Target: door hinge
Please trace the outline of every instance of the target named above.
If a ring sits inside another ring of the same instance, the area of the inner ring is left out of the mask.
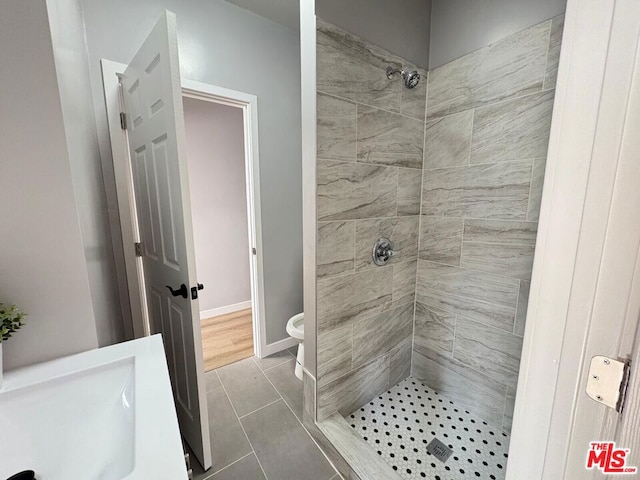
[[[135,243],[134,244],[136,257],[142,257],[143,255],[143,246],[142,242],[137,242]]]
[[[120,115],[120,119],[121,129],[126,130],[127,130],[127,126],[126,113],[124,112],[120,112],[119,117]]]
[[[257,255],[257,250],[254,246],[252,249],[252,253],[253,255]]]
[[[591,360],[589,371],[589,377],[587,381],[586,391],[589,396],[596,401],[621,413],[624,407],[630,375],[630,362],[617,360],[603,356],[594,356]]]

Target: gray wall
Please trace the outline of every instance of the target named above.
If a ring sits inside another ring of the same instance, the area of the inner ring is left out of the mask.
[[[195,248],[198,279],[206,287],[199,295],[200,312],[251,300],[244,146],[244,127],[242,110],[238,108],[190,98],[183,98],[184,108]]]
[[[110,152],[99,62],[102,57],[127,64],[164,8],[177,13],[182,77],[258,95],[259,110],[260,171],[264,261],[264,274],[267,329],[267,342],[271,343],[287,337],[285,326],[289,317],[302,310],[302,232],[301,169],[299,53],[299,37],[298,33],[220,0],[157,0],[144,2],[83,0],[93,98],[98,125],[98,135],[103,162],[110,163]],[[107,188],[113,190],[113,178],[106,177]]]
[[[316,15],[324,20],[387,50],[416,65],[427,68],[429,63],[430,23],[430,12],[431,0],[316,0]]]
[[[405,89],[400,79],[388,80],[384,74],[384,67],[407,62],[380,48],[352,37],[331,25],[319,22],[317,34],[317,340],[317,414],[321,420],[336,411],[347,415],[409,375],[418,241],[420,187],[422,174],[426,89],[426,75],[414,90]],[[379,237],[389,237],[397,253],[388,265],[376,267],[371,258],[372,247]],[[359,82],[350,81],[355,74],[363,74]]]
[[[509,431],[513,412],[536,237],[563,24],[562,15],[519,32],[429,72],[423,185],[412,370],[413,376],[490,423]]]
[[[86,267],[67,147],[45,0],[6,0],[0,18],[0,113],[0,217],[2,233],[0,244],[0,302],[16,304],[29,314],[26,327],[3,345],[6,368],[22,366],[94,348],[98,345]]]
[[[432,0],[431,13],[431,23],[429,69],[437,67],[498,40],[560,14],[565,11],[567,0]]]

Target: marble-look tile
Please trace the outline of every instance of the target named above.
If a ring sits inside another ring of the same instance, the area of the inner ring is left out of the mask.
[[[317,395],[317,415],[320,422],[336,412],[345,415],[367,403],[374,397],[387,390],[389,385],[389,357],[385,355],[362,367],[326,385],[318,386]]]
[[[404,305],[396,306],[389,310],[378,315],[355,322],[353,326],[353,349],[352,364],[354,368],[362,366],[383,355],[387,354],[393,349],[411,337],[413,330],[413,318],[414,306],[412,302]]]
[[[517,383],[522,344],[522,338],[513,335],[509,332],[504,331],[462,318],[458,318],[456,324],[455,342],[453,355],[457,360],[470,366],[478,371],[482,371],[485,375],[502,384],[515,387]]]
[[[469,159],[474,110],[469,110],[457,114],[428,121],[426,125],[424,155],[424,168],[428,169],[468,165]]]
[[[428,80],[428,74],[427,70],[407,64],[404,66],[410,70],[417,70],[421,77],[417,86],[412,89],[402,88],[401,93],[400,113],[404,115],[416,118],[421,120],[425,120],[426,110],[426,99]]]
[[[441,394],[489,422],[500,426],[503,417],[505,398],[505,387],[482,373],[474,370],[450,357],[444,356],[418,345],[414,345],[412,369],[412,376],[418,379]]]
[[[524,280],[530,280],[533,264],[535,246],[512,244],[495,244],[468,242],[465,240],[462,247],[461,266],[467,268]]]
[[[543,89],[554,89],[556,85],[557,76],[562,40],[564,25],[564,14],[553,18],[552,21],[546,67]]]
[[[424,304],[420,302],[416,302],[415,313],[415,319],[414,340],[415,344],[440,353],[447,356],[451,356],[453,351],[453,347],[456,317],[455,315]]]
[[[474,242],[498,244],[511,244],[535,246],[537,234],[537,222],[504,221],[498,220],[470,219],[465,219],[464,224],[464,242]]]
[[[419,258],[439,263],[459,266],[460,262],[463,228],[463,219],[454,217],[440,217],[421,215],[420,232]]]
[[[397,210],[397,216],[416,215],[420,214],[420,205],[422,181],[422,171],[416,169],[398,168]]]
[[[350,324],[343,325],[328,329],[319,333],[317,339],[317,379],[318,385],[325,385],[350,372],[352,368],[352,349],[353,339],[352,335],[353,329],[351,322]]]
[[[527,220],[536,221],[539,219],[544,180],[546,164],[546,158],[534,159],[534,161],[532,173],[531,188],[529,199],[527,216]]]
[[[403,63],[401,59],[378,47],[319,19],[317,29],[317,90],[392,111],[399,111],[402,93],[402,82],[397,79],[387,79],[385,69],[389,64],[399,69]]]
[[[423,157],[423,122],[418,120],[375,108],[358,105],[357,119],[357,157],[360,162],[421,169]]]
[[[554,91],[549,90],[523,97],[476,109],[474,114],[472,141],[470,155],[470,164],[494,163],[533,158],[546,157],[548,145],[553,105]]]
[[[337,275],[354,271],[355,233],[355,221],[336,221],[334,222],[321,222],[318,224],[317,239],[317,268],[316,273],[318,277]]]
[[[358,220],[356,224],[356,244],[355,267],[356,271],[361,271],[367,269],[380,269],[373,261],[372,250],[377,240],[384,237],[389,239],[396,254],[391,258],[387,265],[416,260],[418,251],[418,238],[419,216],[413,216],[401,217]]]
[[[318,279],[317,284],[317,317],[318,333],[322,333],[330,328],[385,311],[391,304],[392,296],[393,273],[391,268],[380,268],[373,270],[344,276]]]
[[[416,301],[434,307],[511,332],[513,328],[519,284],[519,280],[481,272],[468,270],[464,268],[442,265],[419,260],[416,291]]]
[[[390,352],[389,388],[391,388],[409,376],[411,371],[412,343],[411,337],[410,337]]]
[[[240,419],[256,455],[267,477],[273,479],[295,479],[304,478],[310,480],[329,480],[335,473],[334,469],[290,410],[281,400]]]
[[[417,265],[417,261],[413,261],[400,263],[393,265],[393,283],[392,300],[394,305],[397,305],[414,302],[415,298]]]
[[[423,181],[422,214],[427,215],[451,216],[481,218],[497,218],[519,220],[524,220],[527,214],[532,162],[530,160],[519,162],[509,162],[502,164],[480,165],[432,170],[425,170]]]
[[[317,101],[317,158],[356,162],[356,142],[357,108],[355,103],[324,94],[318,92]]]
[[[521,279],[520,284],[516,313],[515,322],[513,333],[523,338],[525,328],[529,297],[530,287],[530,283]]]
[[[318,220],[321,221],[394,216],[396,212],[397,190],[397,169],[382,166],[328,161],[319,161],[317,168],[317,204]]]
[[[543,82],[551,19],[514,34],[432,70],[429,75],[427,119],[454,113],[541,90]]]
[[[252,357],[258,366],[262,371],[269,369],[282,364],[292,359],[292,354],[288,350],[284,350],[268,356],[261,359],[257,357]]]
[[[295,376],[296,359],[291,357],[288,361],[265,371],[266,376],[280,394],[284,400],[301,422],[303,421],[303,382]]]
[[[212,476],[209,480],[244,480],[248,479],[257,480],[266,480],[261,468],[254,454],[247,455],[247,456]]]
[[[507,388],[506,395],[505,410],[502,425],[504,431],[508,433],[511,431],[513,419],[513,415],[515,406],[515,397],[516,393],[515,389],[511,388]]]
[[[280,396],[251,357],[247,359],[222,367],[217,370],[221,381],[229,397],[238,416],[241,417],[262,407],[280,398]]]

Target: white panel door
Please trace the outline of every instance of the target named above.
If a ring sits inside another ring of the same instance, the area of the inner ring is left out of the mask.
[[[162,332],[181,432],[205,469],[211,467],[211,453],[198,302],[192,295],[192,287],[197,287],[186,156],[185,135],[177,41],[176,16],[167,11],[157,23],[126,69],[122,83],[140,234],[143,245],[143,265],[145,286],[152,332]]]

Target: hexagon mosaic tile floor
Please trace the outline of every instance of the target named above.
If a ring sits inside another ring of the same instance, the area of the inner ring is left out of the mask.
[[[436,392],[410,377],[345,418],[349,423],[404,479],[457,480],[479,479],[504,480],[508,454],[509,436]],[[453,451],[444,464],[427,451],[427,446],[436,437]]]

